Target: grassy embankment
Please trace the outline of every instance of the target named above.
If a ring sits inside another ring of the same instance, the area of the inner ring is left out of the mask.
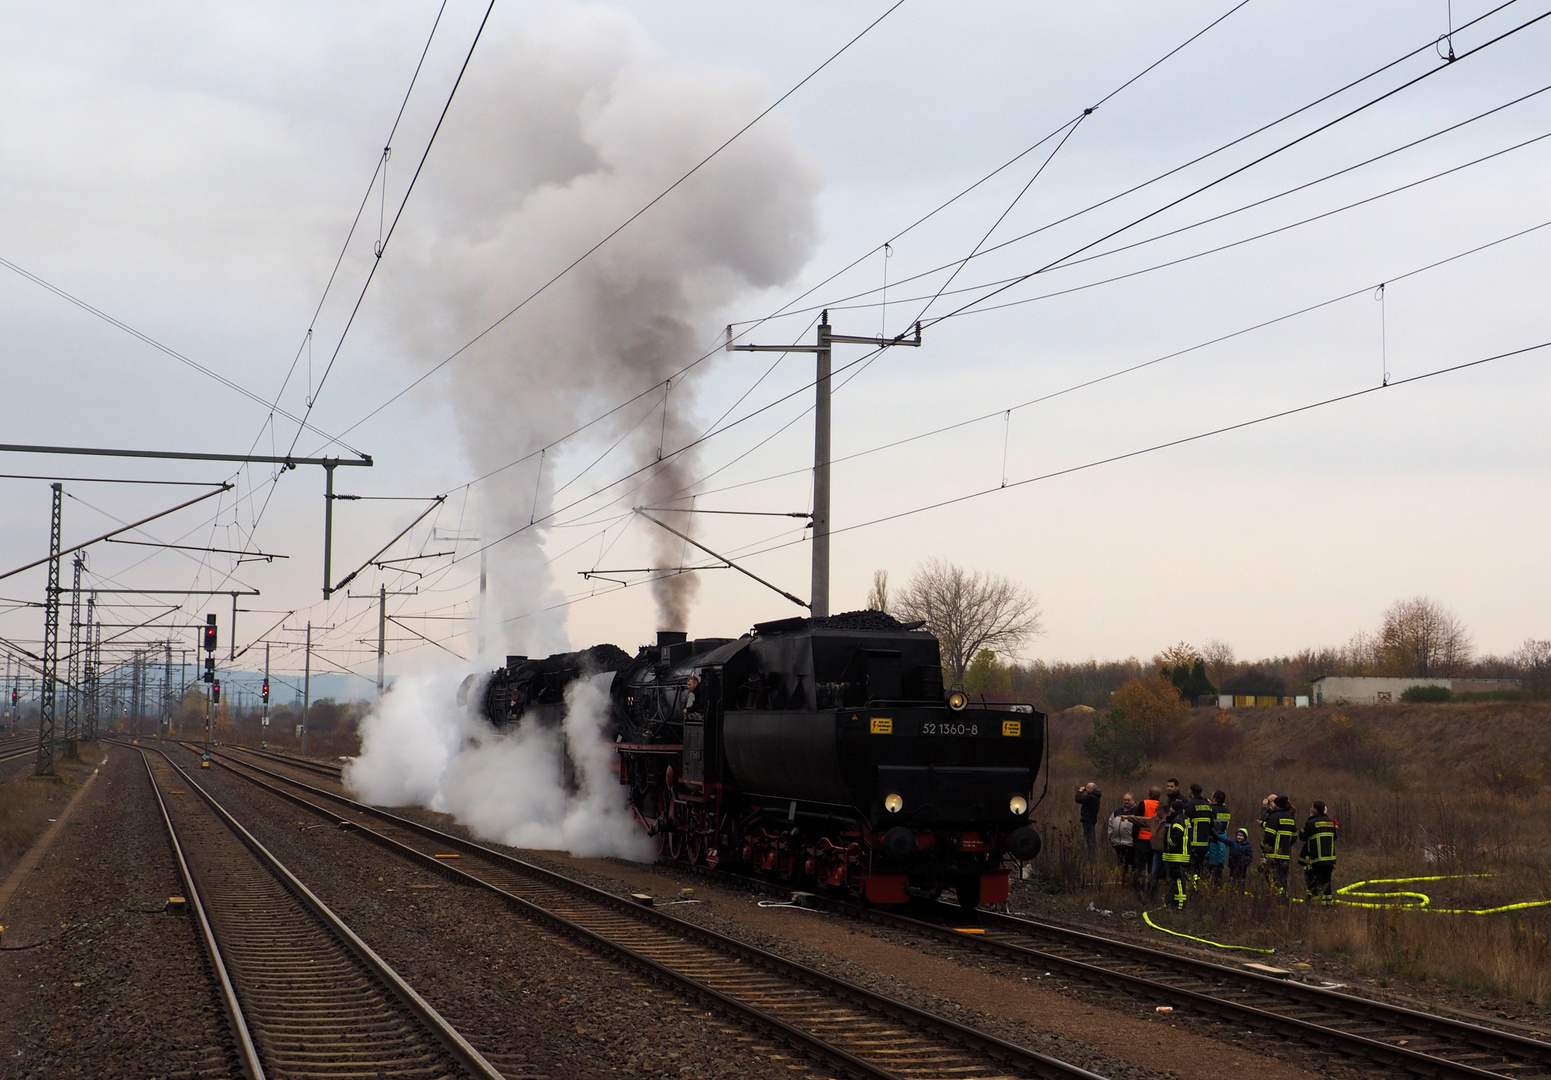
[[[1038,860],[1037,879],[1054,910],[1086,911],[1089,902],[1116,911],[1141,907],[1102,840],[1099,862],[1087,861],[1071,795],[1079,783],[1094,779],[1103,790],[1106,815],[1128,789],[1143,798],[1146,788],[1172,777],[1227,791],[1235,827],[1247,825],[1258,862],[1259,832],[1253,825],[1263,795],[1287,793],[1303,818],[1312,799],[1323,799],[1342,826],[1336,886],[1365,879],[1449,875],[1491,875],[1375,888],[1416,890],[1431,897],[1431,907],[1478,909],[1551,897],[1551,858],[1546,797],[1551,748],[1551,706],[1544,702],[1239,710],[1225,723],[1216,710],[1197,709],[1170,751],[1135,780],[1095,775],[1083,751],[1092,716],[1076,710],[1053,717],[1050,794],[1035,814],[1047,846]],[[1159,916],[1169,927],[1224,942],[1328,958],[1382,983],[1412,979],[1544,1005],[1551,1002],[1551,907],[1482,916],[1283,902],[1271,897],[1253,870],[1248,891],[1204,889],[1192,896],[1185,912]],[[1294,866],[1292,896],[1303,896],[1301,875]]]
[[[61,752],[55,759],[57,777],[35,777],[30,767],[8,762],[10,778],[0,783],[0,880],[4,879],[77,791],[101,757],[89,746],[84,753],[89,764],[82,760],[66,760]]]

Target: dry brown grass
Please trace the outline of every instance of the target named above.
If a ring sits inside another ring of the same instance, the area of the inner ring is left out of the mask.
[[[1037,865],[1037,881],[1060,904],[1136,910],[1140,900],[1116,872],[1106,844],[1096,865],[1086,860],[1070,793],[1081,782],[1095,778],[1104,790],[1106,813],[1127,789],[1141,797],[1148,786],[1172,776],[1227,791],[1237,827],[1253,823],[1261,797],[1272,791],[1289,795],[1303,817],[1312,799],[1324,799],[1342,826],[1336,886],[1366,879],[1441,875],[1486,875],[1404,886],[1430,895],[1432,908],[1486,908],[1527,900],[1551,899],[1551,846],[1546,843],[1546,762],[1551,759],[1551,707],[1543,703],[1240,711],[1232,716],[1234,751],[1224,757],[1199,734],[1200,726],[1221,723],[1212,710],[1199,710],[1176,741],[1176,750],[1135,780],[1096,776],[1080,751],[1088,721],[1054,717],[1050,796],[1036,813],[1047,843]],[[1252,871],[1249,891],[1201,889],[1183,912],[1159,917],[1174,929],[1226,942],[1320,955],[1380,981],[1427,982],[1539,1004],[1551,1003],[1551,907],[1481,916],[1290,903],[1272,896]],[[1292,896],[1303,896],[1301,876],[1294,867]],[[1258,849],[1258,829],[1250,827],[1251,844]]]
[[[79,762],[56,759],[57,778],[43,778],[28,774],[0,783],[0,881],[6,876],[80,787],[93,767]]]

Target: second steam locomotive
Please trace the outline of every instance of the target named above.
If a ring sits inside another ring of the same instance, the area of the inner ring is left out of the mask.
[[[902,624],[883,612],[861,611],[824,618],[794,618],[759,624],[743,637],[689,639],[667,631],[632,657],[610,644],[536,660],[514,655],[482,685],[466,683],[482,712],[498,727],[520,723],[558,724],[569,683],[588,675],[610,678],[608,727],[632,810],[663,856],[686,862],[729,867],[838,890],[879,903],[900,903],[952,889],[964,908],[1007,899],[1007,859],[1033,859],[1041,843],[1027,819],[1045,740],[1045,716],[1028,705],[971,703],[961,691],[944,692],[937,638],[913,624]]]

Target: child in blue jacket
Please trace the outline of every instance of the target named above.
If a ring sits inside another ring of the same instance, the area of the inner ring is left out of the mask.
[[[1226,863],[1231,881],[1246,881],[1248,870],[1253,860],[1253,850],[1249,843],[1247,829],[1241,828],[1226,842]]]

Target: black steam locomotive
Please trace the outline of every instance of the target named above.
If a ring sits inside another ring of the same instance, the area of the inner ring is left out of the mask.
[[[952,888],[965,908],[1007,899],[1006,856],[1025,861],[1037,855],[1041,840],[1026,820],[1045,739],[1044,716],[1027,705],[974,704],[958,691],[944,694],[937,638],[881,612],[763,622],[743,637],[688,640],[683,633],[663,632],[633,658],[611,644],[536,660],[514,655],[480,687],[471,679],[464,687],[495,725],[560,722],[567,685],[579,677],[610,673],[611,722],[621,783],[643,828],[664,856],[692,863],[735,866],[798,882],[843,889],[874,902],[901,903]]]

